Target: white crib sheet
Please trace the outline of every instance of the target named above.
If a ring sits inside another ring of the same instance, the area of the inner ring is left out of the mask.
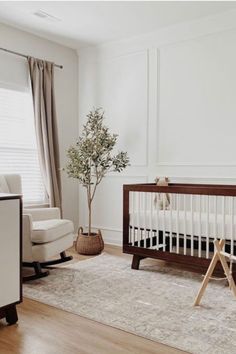
[[[216,219],[215,214],[211,213],[209,215],[209,224],[207,221],[207,213],[202,212],[200,217],[200,212],[193,212],[193,222],[191,221],[192,213],[186,210],[186,219],[185,216],[185,212],[181,210],[178,212],[175,210],[159,210],[159,212],[153,210],[152,214],[150,211],[137,213],[137,212],[130,214],[130,225],[131,227],[163,231],[182,234],[191,235],[198,237],[221,238],[229,240],[236,240],[236,236],[235,232],[236,228],[236,215],[232,221],[232,215],[225,215],[224,219],[222,215],[218,214]],[[207,229],[207,223],[208,225],[208,232]]]

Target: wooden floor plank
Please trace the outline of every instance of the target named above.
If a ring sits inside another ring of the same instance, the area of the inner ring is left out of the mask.
[[[151,341],[146,339],[102,324],[61,310],[29,299],[24,299],[24,302],[18,308],[19,321],[17,325],[7,326],[4,320],[0,321],[0,353],[3,354],[158,354],[180,354],[185,352]],[[123,255],[119,247],[110,246],[106,246],[106,252],[121,257],[131,257],[127,255]],[[77,255],[74,250],[69,250],[74,257],[73,262],[80,261],[89,257]]]

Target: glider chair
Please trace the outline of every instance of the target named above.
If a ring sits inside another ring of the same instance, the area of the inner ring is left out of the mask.
[[[74,233],[74,227],[72,222],[65,219],[61,219],[59,208],[23,208],[23,266],[28,267],[32,267],[34,270],[34,274],[23,278],[24,281],[32,280],[47,276],[49,274],[49,270],[42,270],[42,268],[72,260],[72,256],[66,256],[65,251],[73,245]],[[21,177],[18,175],[0,175],[0,191],[10,193],[21,194]],[[61,256],[58,258],[55,256]]]

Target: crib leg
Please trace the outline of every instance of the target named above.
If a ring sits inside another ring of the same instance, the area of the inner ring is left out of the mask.
[[[140,261],[145,258],[147,257],[137,255],[133,255],[132,263],[131,268],[134,269],[138,270],[139,269]]]

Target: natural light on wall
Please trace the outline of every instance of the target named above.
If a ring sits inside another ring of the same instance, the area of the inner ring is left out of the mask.
[[[30,89],[23,89],[13,85],[0,83],[0,173],[13,173],[20,174],[22,179],[22,185],[24,201],[26,203],[45,203],[45,193],[41,175],[40,172],[34,124],[34,119],[32,98]]]

